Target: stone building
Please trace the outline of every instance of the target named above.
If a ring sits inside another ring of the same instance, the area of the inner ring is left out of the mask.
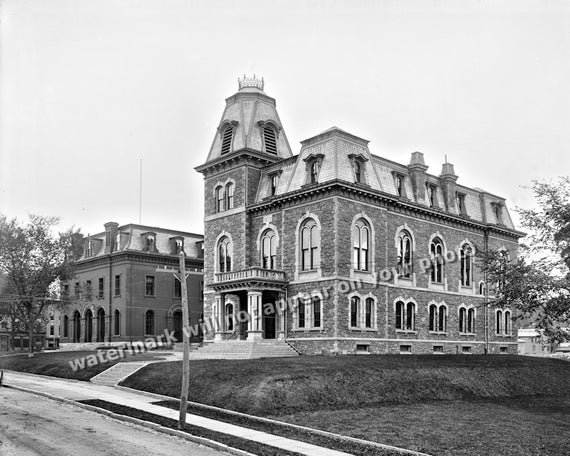
[[[64,311],[55,316],[60,323],[58,331],[60,343],[105,343],[125,341],[140,341],[147,337],[163,334],[165,329],[173,330],[178,340],[182,340],[181,284],[171,273],[158,271],[159,267],[179,270],[179,254],[182,249],[186,255],[187,289],[190,325],[196,325],[203,316],[203,235],[133,224],[119,226],[116,222],[105,223],[105,231],[86,237],[83,255],[77,262],[75,277],[63,285],[62,298],[69,303]],[[197,342],[200,337],[195,335],[192,341]]]
[[[205,164],[196,168],[205,178],[205,231],[204,244],[205,316],[213,321],[215,331],[206,335],[206,341],[274,339],[285,339],[303,353],[448,353],[517,352],[517,339],[510,309],[494,310],[485,305],[489,298],[475,255],[480,250],[503,249],[515,256],[520,232],[515,230],[504,198],[477,188],[461,186],[452,164],[444,163],[439,174],[430,174],[421,152],[412,152],[409,164],[400,164],[370,152],[368,141],[335,127],[301,142],[300,152],[294,156],[277,112],[275,100],[265,94],[263,80],[244,78],[239,80],[239,91],[228,99]]]

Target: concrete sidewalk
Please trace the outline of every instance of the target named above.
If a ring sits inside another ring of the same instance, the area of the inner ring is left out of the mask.
[[[178,421],[178,411],[151,404],[158,399],[132,392],[116,389],[112,387],[84,382],[8,371],[4,373],[4,384],[40,394],[45,393],[63,399],[72,401],[98,399],[130,407]],[[186,420],[187,424],[193,425],[278,448],[295,452],[309,456],[350,456],[350,454],[316,446],[311,444],[266,433],[199,416],[188,414]]]

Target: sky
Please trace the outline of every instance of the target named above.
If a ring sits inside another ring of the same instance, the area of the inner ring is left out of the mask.
[[[459,184],[483,189],[506,198],[513,217],[515,207],[532,208],[535,204],[529,187],[533,180],[552,181],[570,173],[570,1],[432,0],[227,1],[215,0],[0,0],[0,214],[25,220],[28,214],[59,216],[62,229],[73,225],[87,235],[100,232],[107,221],[142,224],[199,233],[203,233],[203,178],[193,169],[205,161],[228,97],[238,91],[237,78],[244,74],[265,78],[265,92],[276,99],[281,121],[295,155],[300,151],[300,142],[334,125],[368,140],[370,152],[407,165],[412,151],[423,151],[429,173],[439,175],[444,160],[454,164]],[[142,160],[142,199],[139,191]]]

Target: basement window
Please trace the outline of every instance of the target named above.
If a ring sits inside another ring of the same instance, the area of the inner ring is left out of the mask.
[[[471,354],[472,352],[472,347],[470,346],[462,346],[462,353],[465,354]]]
[[[443,345],[434,345],[433,348],[433,353],[438,354],[442,354],[444,353],[444,349]]]
[[[356,353],[359,354],[369,354],[370,352],[370,346],[367,344],[357,344],[356,347]]]
[[[411,354],[412,352],[412,346],[410,345],[400,345],[400,354]]]
[[[501,353],[507,354],[508,352],[508,347],[504,346],[501,346],[499,350],[500,350],[500,354]]]

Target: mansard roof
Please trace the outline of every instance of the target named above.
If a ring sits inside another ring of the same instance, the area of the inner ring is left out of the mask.
[[[477,188],[470,188],[455,182],[457,178],[450,163],[444,163],[441,175],[430,174],[426,172],[428,168],[423,162],[423,153],[413,152],[411,164],[405,165],[371,153],[368,146],[369,141],[336,127],[332,127],[319,134],[301,142],[301,150],[298,155],[267,166],[263,168],[256,199],[259,204],[271,196],[277,197],[315,187],[310,181],[308,165],[313,160],[320,160],[320,168],[317,187],[328,182],[345,182],[375,192],[436,211],[464,217],[476,222],[500,225],[511,230],[515,228],[505,203],[505,199]],[[436,205],[431,206],[426,193],[415,191],[411,177],[411,169],[420,168],[426,183],[434,188]],[[363,176],[361,183],[355,184],[354,162],[357,158],[363,163]],[[450,178],[453,183],[454,193],[449,203],[445,203],[444,185]],[[270,182],[273,175],[280,176],[274,196],[270,194],[271,189]],[[455,194],[461,194],[466,211],[462,214],[455,199]],[[399,195],[396,186],[396,176],[402,177],[403,195]],[[497,220],[494,208],[498,204],[502,209],[502,220]]]
[[[175,254],[173,247],[177,239],[182,239],[185,255],[190,258],[199,258],[203,257],[201,244],[204,239],[203,235],[175,230],[136,224],[128,224],[120,226],[116,223],[110,222],[105,225],[106,230],[99,233],[86,236],[84,240],[85,244],[84,253],[79,261],[105,256],[111,253],[126,252],[141,252],[168,255]],[[154,244],[155,248],[151,253],[146,250],[146,239],[148,235],[154,236]],[[115,235],[120,233],[120,245],[116,246],[116,239]],[[86,247],[89,242],[93,243],[91,251]]]
[[[280,119],[277,112],[275,99],[268,96],[262,89],[263,85],[243,83],[240,79],[240,88],[237,93],[226,99],[226,105],[215,135],[205,165],[222,157],[224,141],[224,133],[227,128],[234,129],[228,153],[244,150],[260,152],[273,158],[284,159],[292,156],[292,152]],[[270,127],[275,131],[276,154],[266,152],[264,145],[263,131],[264,127]],[[259,82],[253,78],[247,81]]]

